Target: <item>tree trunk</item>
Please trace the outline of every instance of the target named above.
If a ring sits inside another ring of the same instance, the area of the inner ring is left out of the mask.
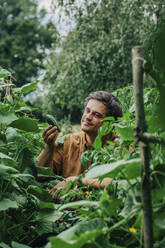
[[[149,144],[147,140],[143,140],[139,138],[145,132],[147,128],[146,127],[144,107],[143,96],[143,60],[142,55],[143,57],[143,52],[141,47],[137,46],[132,49],[132,53],[133,61],[132,59],[133,71],[134,93],[135,103],[136,119],[135,138],[138,140],[139,144],[141,159],[141,191],[142,199],[143,217],[143,221],[144,229],[143,233],[144,239],[144,248],[153,248],[153,239],[152,216],[152,205],[151,201],[150,182],[150,153]]]

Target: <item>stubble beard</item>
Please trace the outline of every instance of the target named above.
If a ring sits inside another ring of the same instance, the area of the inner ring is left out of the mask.
[[[88,128],[85,128],[85,127],[83,128],[83,125],[81,126],[81,130],[87,134],[92,136],[97,136],[97,133],[96,130],[90,129],[90,128],[88,129]],[[91,127],[94,125],[91,125]],[[90,126],[89,127],[90,127]]]

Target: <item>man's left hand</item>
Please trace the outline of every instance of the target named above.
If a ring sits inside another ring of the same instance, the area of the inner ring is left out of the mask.
[[[74,176],[70,176],[72,177],[69,177],[59,183],[50,190],[50,194],[53,196],[55,192],[58,188],[61,188],[65,189],[68,182],[71,181],[73,182],[74,181],[79,177]]]

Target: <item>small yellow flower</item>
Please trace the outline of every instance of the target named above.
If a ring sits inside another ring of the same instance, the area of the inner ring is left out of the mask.
[[[129,230],[130,232],[134,233],[138,232],[136,231],[138,230],[133,227],[130,227]]]
[[[84,193],[85,196],[88,196],[89,194],[88,190],[87,192],[86,190]]]

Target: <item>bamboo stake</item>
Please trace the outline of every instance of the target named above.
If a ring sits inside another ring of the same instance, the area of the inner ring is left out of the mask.
[[[144,132],[140,138],[142,141],[147,141],[151,143],[158,143],[162,145],[165,145],[165,138],[156,134],[152,134],[145,132]]]
[[[139,143],[140,152],[141,158],[141,192],[142,198],[143,218],[143,222],[144,228],[143,232],[144,242],[144,248],[153,248],[153,239],[152,216],[152,205],[151,201],[150,182],[150,153],[149,144],[147,140],[143,141],[140,138],[144,132],[146,132],[147,127],[146,127],[144,107],[143,96],[143,49],[139,46],[132,48],[132,58],[133,73],[134,91],[135,105],[136,119],[135,138],[137,138]]]

